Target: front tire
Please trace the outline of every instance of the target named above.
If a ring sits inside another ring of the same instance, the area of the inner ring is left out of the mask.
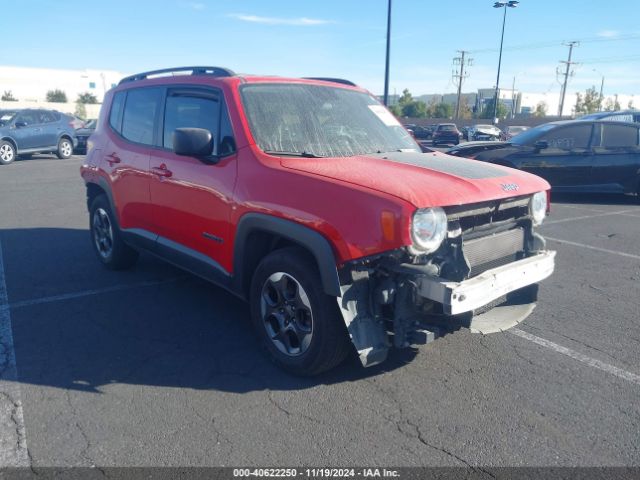
[[[123,270],[132,267],[136,262],[138,258],[138,252],[127,245],[123,242],[118,225],[107,198],[105,195],[99,195],[92,201],[90,209],[90,231],[93,248],[98,258],[104,266],[112,270]]]
[[[16,152],[15,148],[11,142],[6,141],[2,141],[0,144],[0,165],[7,165],[11,163],[15,160],[16,156]]]
[[[71,141],[67,138],[61,138],[58,143],[58,148],[56,154],[59,159],[67,159],[71,157],[73,153],[73,145]]]
[[[350,341],[335,298],[325,294],[316,264],[312,258],[302,249],[294,247],[274,251],[262,260],[255,271],[250,288],[250,301],[252,322],[263,346],[274,363],[285,370],[296,375],[310,376],[319,374],[340,364],[346,357],[350,348]]]

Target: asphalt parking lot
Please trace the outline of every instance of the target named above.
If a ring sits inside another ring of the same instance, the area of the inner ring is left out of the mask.
[[[261,354],[249,326],[247,306],[221,290],[144,254],[131,272],[113,272],[102,269],[91,250],[83,182],[78,175],[82,156],[65,161],[43,155],[0,168],[0,466],[345,466],[640,466],[640,206],[632,196],[555,196],[551,216],[541,231],[558,254],[556,273],[541,286],[539,307],[523,324],[509,332],[484,336],[462,331],[415,350],[394,353],[386,364],[364,370],[353,357],[337,370],[313,379],[292,378],[274,367]]]

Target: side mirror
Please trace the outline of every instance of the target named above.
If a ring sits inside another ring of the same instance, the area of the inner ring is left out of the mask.
[[[22,128],[27,126],[27,123],[23,121],[18,121],[14,124],[16,128]]]
[[[177,155],[197,157],[207,157],[212,155],[213,147],[213,135],[209,130],[198,128],[177,128],[173,134],[173,150]]]
[[[534,145],[535,150],[538,151],[543,150],[548,148],[548,142],[545,140],[538,140],[540,141],[536,141]]]

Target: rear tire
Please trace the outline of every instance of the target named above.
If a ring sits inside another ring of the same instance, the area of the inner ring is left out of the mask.
[[[272,252],[261,261],[254,274],[250,289],[250,301],[252,322],[263,347],[276,365],[295,375],[308,376],[317,375],[338,365],[345,359],[350,350],[351,344],[335,298],[325,293],[315,261],[302,248],[290,247]]]
[[[58,148],[56,154],[59,159],[67,159],[71,157],[73,153],[73,143],[67,138],[61,138],[58,143]]]
[[[109,201],[105,195],[99,195],[91,202],[90,213],[90,231],[93,248],[98,258],[104,266],[112,270],[123,270],[131,267],[136,263],[139,253],[127,245],[123,242],[116,218],[111,209]]]
[[[15,148],[11,142],[5,141],[0,141],[0,165],[7,165],[11,163],[15,160],[16,156],[16,152]]]

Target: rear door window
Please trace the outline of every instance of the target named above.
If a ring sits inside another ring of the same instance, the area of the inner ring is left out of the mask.
[[[44,111],[40,111],[39,115],[40,121],[39,123],[53,123],[57,121],[53,113],[54,112]]]
[[[123,113],[122,126],[122,136],[130,141],[146,145],[154,145],[154,133],[162,92],[162,88],[139,88],[128,91]]]

